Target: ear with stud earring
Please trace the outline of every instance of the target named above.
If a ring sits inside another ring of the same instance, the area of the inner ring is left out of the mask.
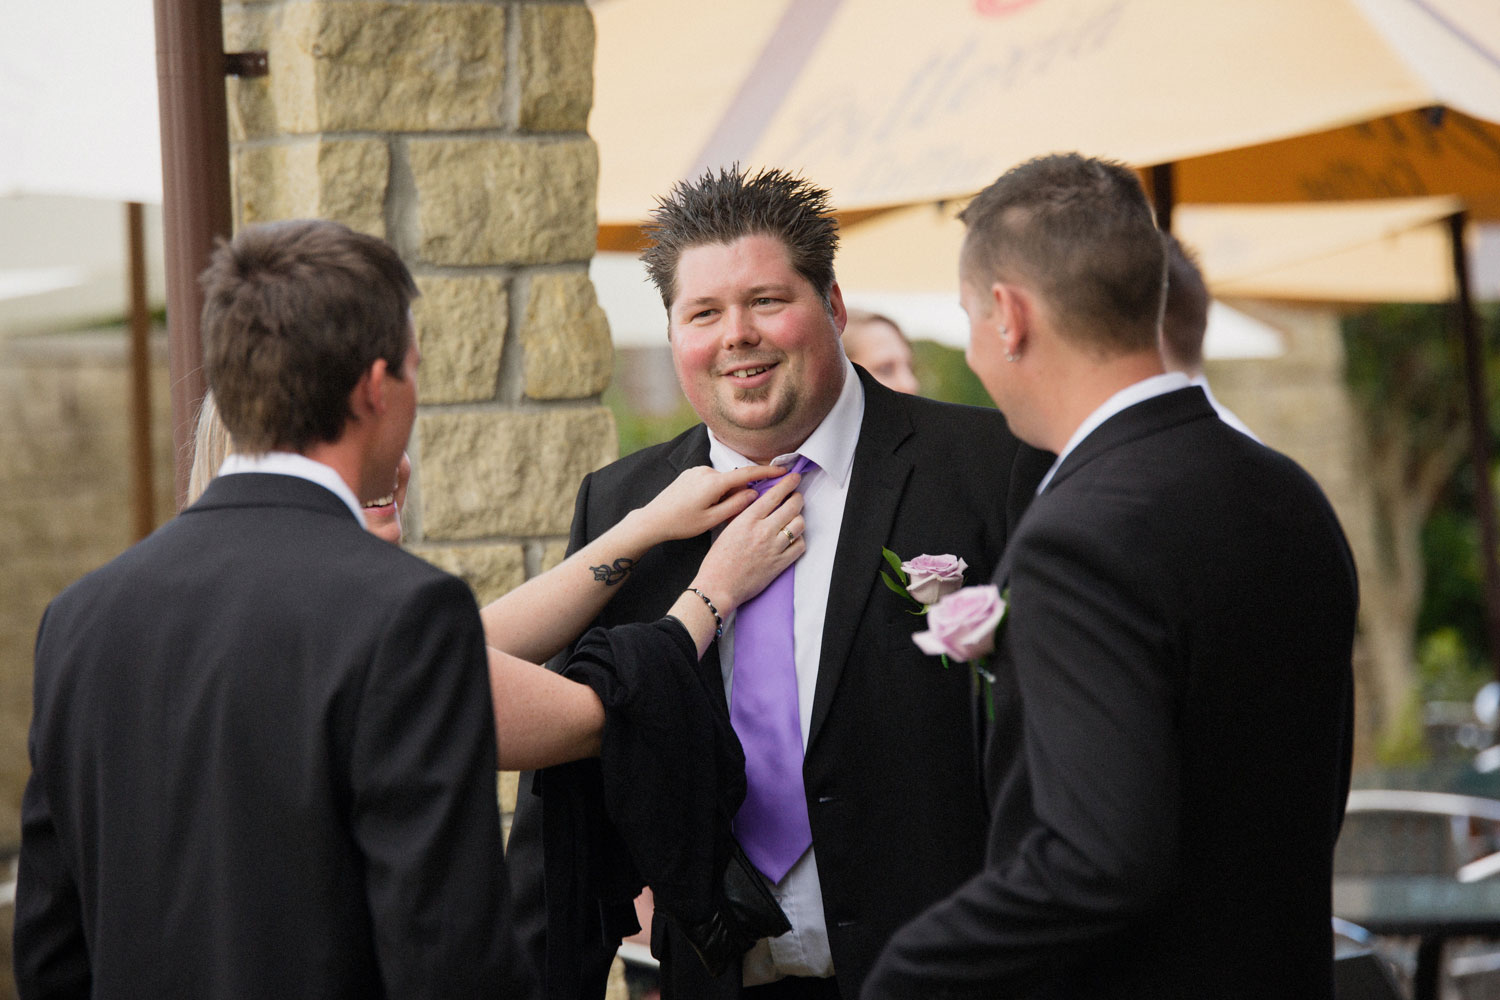
[[[1021,356],[1018,351],[1008,351],[1005,355],[1006,361],[1013,363],[1019,361]],[[999,335],[1002,340],[1008,336],[1009,332],[1007,326],[1001,325],[999,329]]]

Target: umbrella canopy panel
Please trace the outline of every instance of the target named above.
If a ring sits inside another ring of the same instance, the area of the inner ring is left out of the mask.
[[[733,162],[794,168],[830,188],[841,211],[970,195],[1014,163],[1043,153],[1075,149],[1136,164],[1173,162],[1438,106],[1450,109],[1456,121],[1500,122],[1500,12],[1483,0],[1285,0],[1192,4],[1169,0],[933,0],[917,9],[899,0],[770,0],[755,4],[704,4],[695,0],[597,0],[596,98],[590,128],[601,149],[599,216],[606,225],[636,222],[675,180]],[[1500,191],[1500,159],[1479,155],[1481,190]],[[1490,140],[1451,130],[1469,154]],[[1185,175],[1179,201],[1203,200]],[[1468,193],[1465,189],[1431,183],[1418,193]]]
[[[1255,206],[1186,205],[1177,210],[1175,233],[1198,254],[1205,277],[1216,296],[1337,302],[1433,302],[1451,299],[1455,289],[1446,220],[1459,206],[1455,198],[1436,197],[1365,202]],[[837,266],[841,287],[848,293],[943,293],[956,300],[959,250],[965,233],[954,206],[927,205],[895,210],[843,230]],[[1469,235],[1476,298],[1500,300],[1500,226],[1470,226]]]
[[[1236,203],[1347,200],[1450,194],[1461,194],[1472,219],[1500,220],[1500,126],[1441,106],[1387,116],[1352,126],[1183,160],[1173,165],[1176,199],[1183,203]]]

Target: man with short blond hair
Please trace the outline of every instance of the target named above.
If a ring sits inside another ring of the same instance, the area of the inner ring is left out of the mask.
[[[906,1000],[913,997],[1178,998],[1331,1000],[1330,891],[1333,852],[1348,788],[1352,726],[1352,648],[1357,600],[1353,561],[1337,520],[1319,488],[1294,462],[1226,426],[1184,374],[1165,372],[1157,345],[1165,268],[1163,243],[1133,170],[1072,154],[1039,158],[1009,171],[977,196],[961,216],[968,229],[961,257],[961,299],[970,321],[969,362],[1023,442],[1057,455],[993,579],[1009,599],[992,662],[995,714],[982,758],[991,825],[983,870],[894,936],[864,987],[864,1000]]]

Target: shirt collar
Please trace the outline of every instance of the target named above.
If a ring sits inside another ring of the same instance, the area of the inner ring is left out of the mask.
[[[843,387],[832,408],[809,437],[792,453],[775,457],[771,465],[790,465],[795,455],[806,456],[842,487],[847,487],[864,412],[864,389],[852,365],[845,358]],[[720,471],[727,471],[754,463],[724,443],[709,429],[709,456],[712,467]]]
[[[338,473],[331,467],[300,454],[280,451],[272,451],[258,455],[231,453],[220,467],[218,474],[261,473],[286,475],[310,481],[331,491],[346,505],[359,523],[364,525],[362,508],[353,492]]]
[[[1190,381],[1185,374],[1178,372],[1168,372],[1163,374],[1152,376],[1128,386],[1112,395],[1083,421],[1075,431],[1059,454],[1037,488],[1038,495],[1044,491],[1069,454],[1091,433],[1112,416],[1136,404],[1151,398],[1190,386]]]

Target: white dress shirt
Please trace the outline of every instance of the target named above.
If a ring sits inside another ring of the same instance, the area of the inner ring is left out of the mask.
[[[1191,384],[1198,386],[1203,390],[1209,402],[1223,422],[1259,443],[1259,438],[1237,415],[1219,402],[1211,391],[1205,375],[1199,374],[1191,379]]]
[[[1146,378],[1119,391],[1110,397],[1087,417],[1074,432],[1038,486],[1036,492],[1039,496],[1044,491],[1068,455],[1093,431],[1111,417],[1131,406],[1157,396],[1188,387],[1191,383],[1186,375],[1178,372],[1168,372],[1163,374]]]
[[[348,508],[361,526],[365,524],[361,505],[350,488],[336,471],[331,467],[296,453],[273,451],[258,455],[228,454],[217,475],[245,473],[261,473],[287,475],[313,482],[333,492]]]
[[[800,490],[804,497],[806,551],[794,565],[794,652],[798,692],[798,712],[804,750],[808,741],[831,576],[864,409],[864,390],[852,366],[845,360],[844,386],[831,411],[795,453],[777,457],[772,464],[791,465],[799,454],[815,462],[818,468],[804,473]],[[834,975],[814,849],[810,848],[772,890],[793,928],[781,937],[760,940],[743,958],[743,985],[761,985],[789,975],[823,977]],[[718,440],[710,430],[710,463],[720,472],[755,464]],[[727,618],[719,646],[726,696],[730,698],[734,659],[734,617]]]

